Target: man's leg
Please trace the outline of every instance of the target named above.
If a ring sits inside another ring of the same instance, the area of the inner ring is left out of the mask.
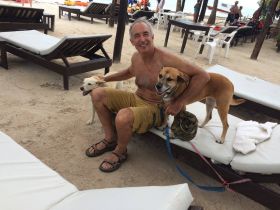
[[[125,154],[127,150],[127,146],[132,137],[133,129],[134,116],[132,110],[129,108],[124,108],[119,111],[115,119],[115,124],[117,132],[117,142],[118,144],[114,151],[114,153],[116,153],[120,155]],[[110,162],[117,162],[119,159],[119,157],[112,153],[107,157],[104,159],[109,162],[103,162],[102,167],[102,168],[106,170],[107,169],[112,168],[112,164],[107,163]]]
[[[91,96],[97,114],[104,130],[105,137],[103,138],[109,143],[110,143],[114,141],[114,128],[112,124],[112,113],[106,106],[106,90],[105,92],[104,88],[97,88],[93,90],[92,91]],[[106,147],[106,145],[102,142],[100,142],[100,143],[96,145],[96,149],[100,150]],[[89,153],[94,153],[94,148],[92,147],[89,148]]]

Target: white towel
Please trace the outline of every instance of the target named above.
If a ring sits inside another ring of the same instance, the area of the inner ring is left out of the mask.
[[[236,136],[233,143],[233,148],[238,152],[242,152],[240,153],[246,154],[255,150],[256,150],[256,144],[258,144],[270,138],[272,131],[272,129],[278,124],[276,123],[269,122],[263,123],[259,123],[255,121],[241,121],[237,126]]]

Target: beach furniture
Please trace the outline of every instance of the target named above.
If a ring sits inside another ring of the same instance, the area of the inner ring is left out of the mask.
[[[271,209],[279,209],[280,195],[279,190],[275,189],[270,189],[271,183],[275,184],[275,187],[279,189],[280,177],[280,155],[279,151],[280,145],[280,124],[274,128],[270,139],[257,145],[256,151],[244,155],[238,152],[233,149],[233,144],[235,137],[237,128],[239,123],[245,121],[229,114],[228,117],[229,127],[224,144],[215,143],[222,131],[222,125],[216,109],[213,109],[212,118],[204,128],[198,128],[195,138],[190,141],[184,141],[175,138],[170,140],[171,144],[172,152],[176,158],[186,163],[206,175],[215,179],[227,188],[242,194],[251,199]],[[196,115],[200,125],[205,118],[206,112],[205,104],[198,102],[186,106],[186,110]],[[149,138],[157,138],[166,141],[166,136],[158,129],[152,128],[149,133]],[[242,180],[248,178],[252,181],[234,184],[229,183]],[[215,171],[224,179],[223,181],[218,177]],[[260,183],[270,183],[270,186],[263,185]],[[208,162],[208,163],[200,157],[203,156]],[[193,175],[187,172],[189,176]],[[190,144],[192,143],[196,149]]]
[[[164,45],[164,47],[167,47],[171,27],[176,26],[182,29],[184,35],[181,48],[180,53],[183,53],[187,42],[188,36],[190,32],[188,31],[192,30],[205,31],[205,35],[207,36],[209,32],[210,28],[210,26],[204,25],[198,24],[200,23],[195,23],[192,21],[185,19],[180,19],[172,20],[174,19],[169,19],[168,24],[165,40]],[[203,44],[200,49],[200,53],[202,53],[203,52],[204,44]]]
[[[204,38],[200,43],[196,53],[195,58],[197,57],[200,51],[200,49],[204,44],[208,50],[208,54],[209,64],[211,64],[213,59],[214,53],[215,55],[216,48],[220,48],[224,47],[225,53],[224,52],[224,57],[228,58],[229,49],[231,45],[231,43],[234,37],[237,32],[237,30],[235,30],[228,34],[219,33],[213,40],[214,41],[206,41],[206,35]]]
[[[110,12],[112,4],[101,3],[97,2],[90,2],[87,7],[75,6],[59,6],[59,17],[60,19],[64,11],[68,13],[68,19],[71,20],[71,14],[75,14],[79,20],[81,16],[90,17],[91,19],[91,23],[93,23],[93,18],[101,19],[105,19],[106,23],[108,23],[108,19],[110,18]]]
[[[10,32],[0,32],[0,40],[1,60],[0,65],[8,70],[7,52],[33,62],[51,70],[63,76],[64,89],[69,90],[69,76],[95,70],[103,68],[105,69],[105,73],[109,73],[109,68],[112,64],[112,61],[103,47],[104,42],[112,36],[107,34],[85,35],[78,36],[76,35],[71,35],[59,38],[44,34],[34,30],[28,30],[30,31]],[[74,60],[68,58],[78,56],[84,58],[79,60],[78,59]],[[61,62],[56,62],[58,58]]]
[[[128,13],[129,20],[130,22],[134,22],[137,19],[142,17],[146,17],[146,19],[149,19],[153,17],[155,13],[154,11],[136,10],[138,11],[136,11],[133,13]]]
[[[43,30],[46,35],[49,28],[48,24],[44,22],[44,10],[42,9],[35,8],[21,7],[6,5],[0,5],[0,31],[8,31],[27,30],[34,29],[39,30]]]
[[[239,27],[237,30],[237,32],[233,40],[233,46],[237,46],[238,43],[241,42],[241,44],[246,43],[248,38],[250,38],[252,43],[254,40],[254,32],[253,27],[249,26],[242,26],[244,27]]]
[[[50,168],[38,159],[28,151],[18,144],[10,137],[0,131],[0,163],[1,167],[0,174],[0,193],[1,197],[0,208],[2,210],[76,210],[90,210],[94,209],[107,210],[179,210],[203,209],[201,208],[194,208],[190,205],[193,200],[193,198],[187,184],[182,184],[166,186],[130,187],[117,188],[93,189],[80,191],[72,184],[55,171]],[[94,176],[92,180],[94,183]]]

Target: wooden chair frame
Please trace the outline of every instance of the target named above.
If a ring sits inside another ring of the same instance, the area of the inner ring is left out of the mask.
[[[68,38],[63,41],[57,48],[50,53],[46,55],[39,55],[12,44],[3,40],[0,40],[0,44],[1,56],[0,65],[8,70],[7,52],[18,56],[33,62],[51,70],[63,76],[64,89],[67,90],[69,89],[69,76],[86,72],[96,70],[101,68],[105,68],[105,74],[109,72],[109,68],[112,64],[112,61],[105,50],[103,46],[103,42],[110,38],[112,35],[99,35],[101,36],[89,37],[82,37]],[[70,63],[67,58],[74,56],[81,56],[88,59],[87,60],[74,63]],[[60,59],[64,62],[54,62],[54,59]],[[97,54],[100,50],[102,53]]]
[[[47,34],[48,28],[48,24],[44,23],[43,19],[44,11],[43,9],[33,8],[21,7],[2,5],[0,5],[0,31],[8,31],[25,30],[29,30],[33,29],[40,30],[44,30],[44,33]]]

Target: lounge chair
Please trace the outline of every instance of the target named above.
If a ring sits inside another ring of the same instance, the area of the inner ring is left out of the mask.
[[[232,45],[237,46],[237,44],[238,44],[240,40],[242,45],[242,43],[246,43],[248,38],[251,38],[251,42],[255,41],[254,40],[253,27],[249,26],[242,26],[244,27],[239,27],[237,30],[237,32],[233,40],[233,41]]]
[[[252,110],[256,110],[256,112],[261,113],[276,119],[280,119],[280,96],[279,92],[280,90],[280,86],[255,77],[236,72],[225,67],[220,65],[215,65],[207,69],[207,71],[224,75],[231,80],[234,85],[234,95],[237,97],[246,99],[247,102],[238,106],[244,106],[244,107]],[[232,107],[233,110],[236,107]]]
[[[33,155],[15,142],[12,138],[0,131],[0,162],[1,166],[0,175],[0,193],[1,197],[0,208],[2,210],[76,210],[80,209],[85,210],[97,209],[104,210],[120,209],[123,210],[176,210],[202,210],[202,208],[195,207],[190,205],[193,199],[187,184],[182,184],[167,186],[128,187],[120,188],[92,189],[80,191],[73,185],[56,172],[47,166]],[[91,177],[93,181],[95,177]],[[121,201],[125,198],[125,202]]]
[[[72,36],[66,36],[60,39],[55,37],[44,34],[34,30],[29,31],[11,32],[0,32],[0,38],[1,60],[0,65],[8,70],[7,52],[18,56],[24,58],[60,74],[63,76],[64,89],[69,90],[69,76],[95,70],[98,69],[105,68],[105,73],[108,73],[112,62],[108,55],[103,47],[103,42],[110,38],[112,35],[94,35]],[[88,59],[72,63],[67,59],[74,56],[81,56]],[[54,60],[58,58],[60,62]]]
[[[14,6],[0,5],[0,31],[7,31],[28,30],[34,29],[39,30],[44,30],[44,33],[47,34],[48,28],[48,24],[44,23],[43,19],[43,14],[44,10],[42,9],[33,8],[19,7]]]
[[[133,13],[131,14],[128,14],[129,20],[130,22],[134,22],[137,19],[141,17],[146,17],[146,19],[149,19],[153,17],[155,13],[154,11],[146,11],[142,10],[138,10]]]
[[[269,188],[272,186],[266,186],[259,183],[272,183],[280,185],[280,155],[279,151],[280,145],[280,124],[274,128],[270,139],[258,145],[256,151],[245,155],[238,153],[233,150],[233,142],[236,134],[237,124],[244,120],[233,116],[229,114],[228,116],[229,128],[227,134],[226,139],[224,144],[218,144],[215,142],[222,130],[222,126],[216,109],[212,113],[212,118],[204,128],[198,128],[196,137],[191,141],[197,148],[204,157],[208,160],[211,165],[226,181],[231,182],[237,181],[249,177],[251,181],[239,184],[228,184],[228,188],[240,193],[253,200],[271,209],[279,209],[280,195],[279,190]],[[263,81],[257,81],[257,85],[249,78],[246,84],[247,77],[239,76],[230,77],[234,79],[236,93],[246,99],[253,100],[263,103],[267,100],[266,105],[278,110],[278,123],[280,122],[279,111],[280,110],[279,97],[280,86],[275,86],[272,84],[263,83]],[[222,183],[215,173],[195,151],[189,142],[178,140],[180,139],[172,139],[171,142],[175,156],[187,163],[187,164]],[[205,116],[205,105],[199,102],[197,102],[187,106],[187,110],[196,115],[196,116],[201,123]],[[167,139],[162,133],[163,132],[153,128],[149,131],[162,139]],[[219,72],[215,70],[215,66],[207,70],[210,72],[223,73],[223,69]],[[262,95],[262,93],[270,93],[267,95]],[[279,185],[274,187],[279,189]],[[254,95],[257,99],[253,99]]]
[[[110,18],[110,10],[111,4],[102,3],[94,2],[90,2],[87,7],[73,6],[59,6],[59,18],[61,18],[61,16],[63,13],[64,12],[68,12],[68,19],[71,20],[71,14],[76,14],[78,18],[79,20],[80,18],[80,16],[84,16],[92,18],[91,19],[91,23],[93,23],[93,18],[101,19],[105,19],[106,23],[108,23],[108,19]]]

